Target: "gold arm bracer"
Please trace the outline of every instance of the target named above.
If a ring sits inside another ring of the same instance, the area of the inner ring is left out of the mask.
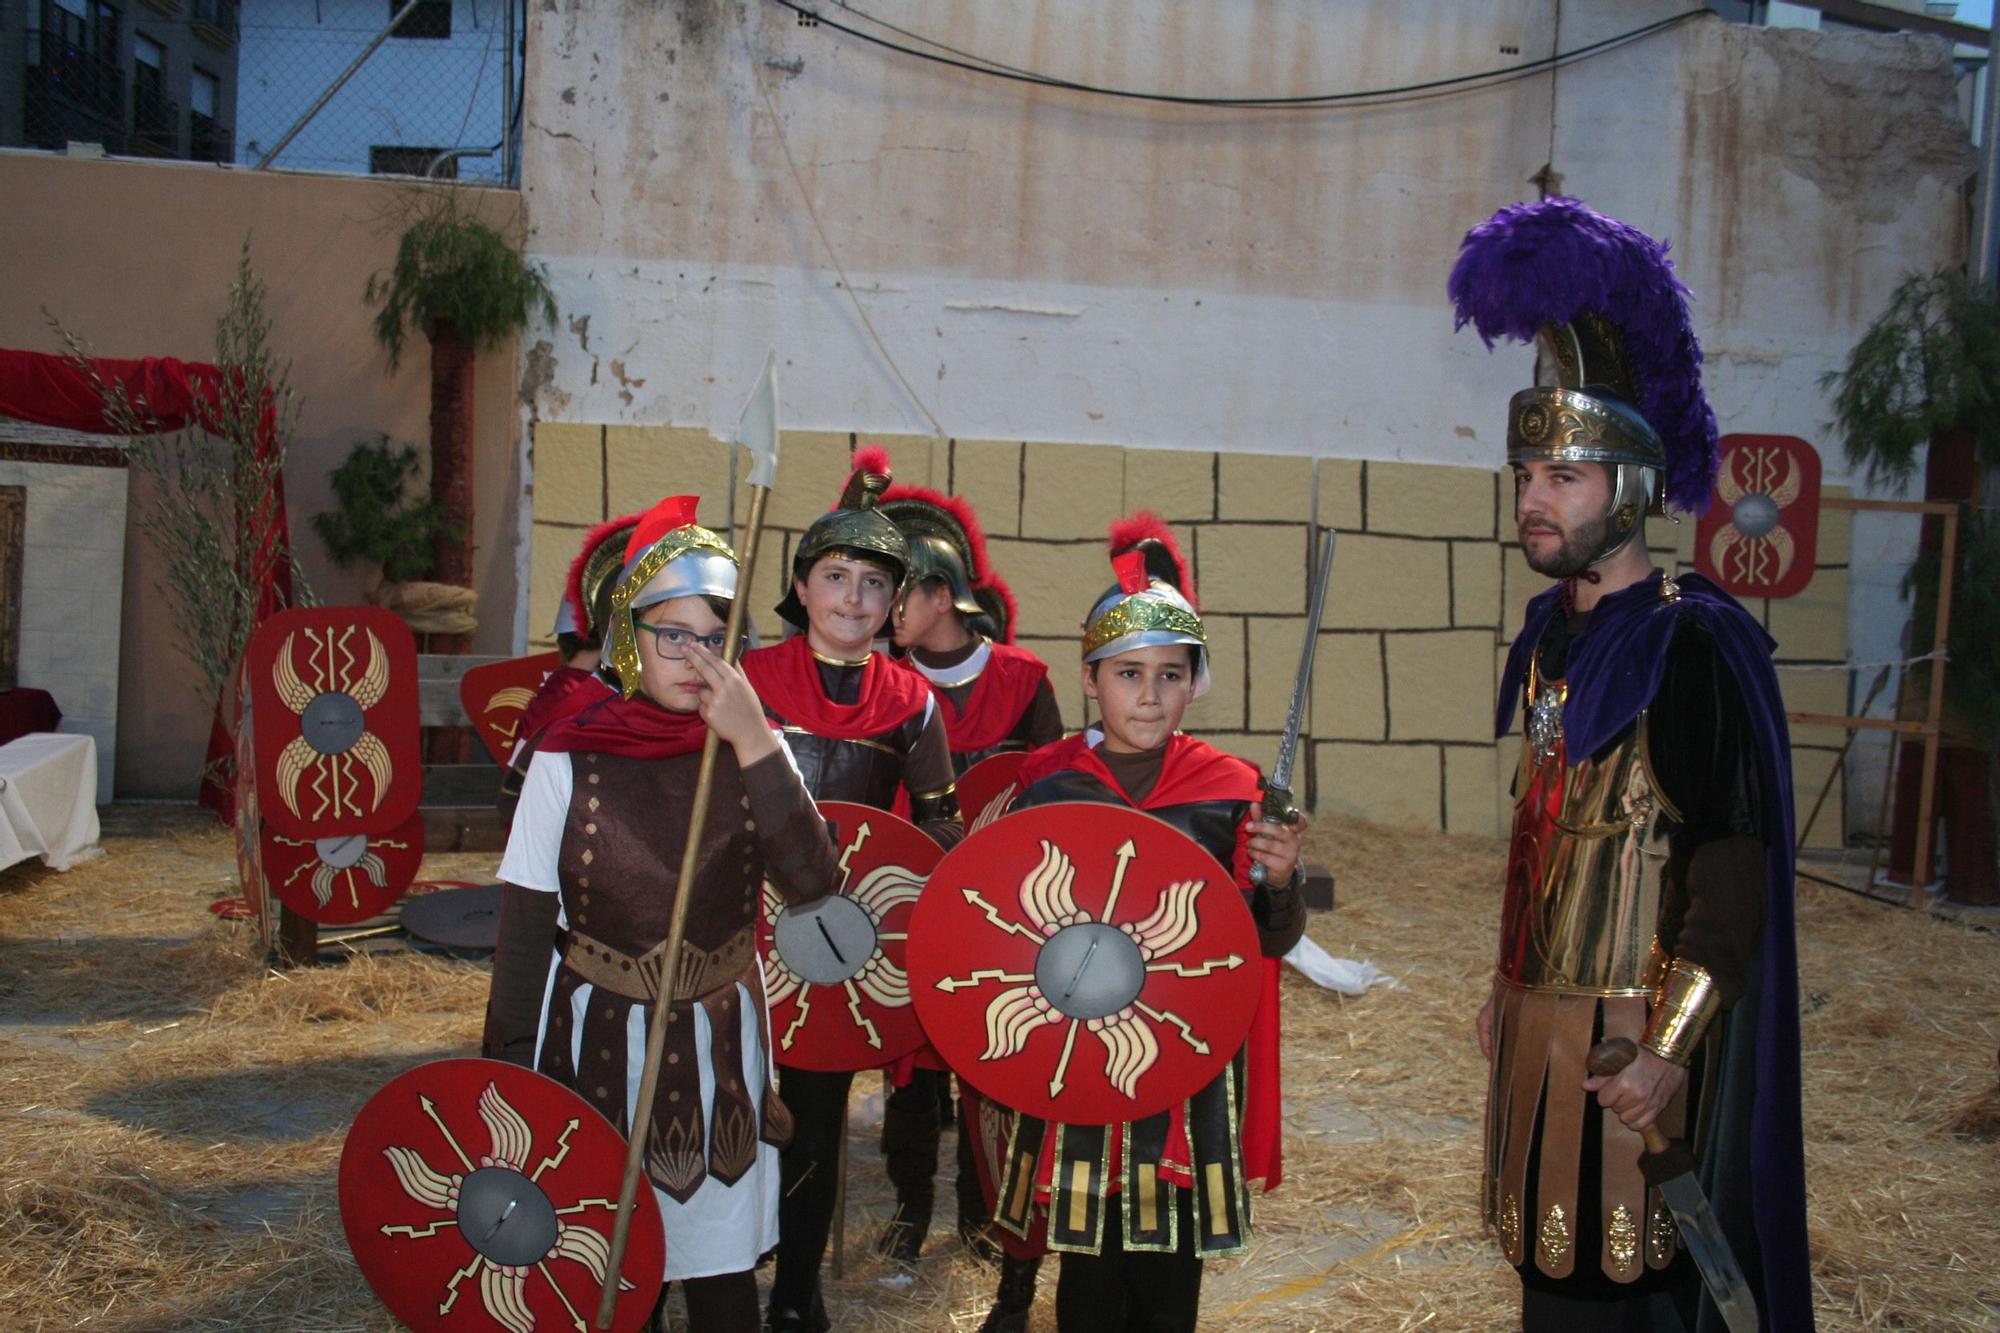
[[[1722,998],[1711,974],[1703,966],[1684,959],[1674,959],[1656,990],[1654,1004],[1640,1045],[1674,1064],[1687,1065],[1714,1017],[1722,1009]]]

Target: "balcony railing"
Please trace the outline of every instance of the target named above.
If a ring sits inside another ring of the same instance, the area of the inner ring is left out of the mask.
[[[166,156],[178,156],[180,148],[180,108],[178,103],[159,95],[135,90],[133,109],[133,149],[138,152],[151,151]]]
[[[190,20],[194,32],[212,45],[226,49],[235,45],[238,37],[238,0],[192,0]]]
[[[189,160],[200,162],[229,162],[232,154],[232,135],[229,128],[198,112],[190,114]]]
[[[122,125],[124,105],[124,77],[115,57],[116,32],[92,27],[88,21],[43,0],[37,57],[29,62],[28,83],[31,96],[38,91],[45,95],[56,96]]]

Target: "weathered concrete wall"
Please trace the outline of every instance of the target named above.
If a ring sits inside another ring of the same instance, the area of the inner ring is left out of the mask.
[[[406,344],[400,368],[392,373],[372,333],[373,310],[361,299],[366,279],[394,260],[398,187],[385,181],[0,153],[0,184],[10,279],[0,297],[0,346],[59,353],[44,310],[90,340],[99,355],[214,360],[213,335],[246,233],[256,274],[264,281],[274,351],[291,362],[291,382],[303,410],[285,478],[294,543],[314,590],[324,602],[358,601],[376,573],[334,568],[308,520],[332,504],[328,477],[355,445],[384,433],[427,452],[429,354],[421,336]],[[120,646],[117,793],[133,797],[193,797],[209,730],[209,704],[177,646],[172,605],[156,590],[158,558],[134,527],[125,544],[123,641]],[[474,555],[480,592],[478,650],[507,652],[514,639],[519,496],[516,350],[511,342],[477,358]],[[518,226],[518,195],[489,190],[468,195],[487,222],[500,228]],[[130,503],[134,514],[153,500],[143,475],[133,476]]]
[[[1324,690],[1335,722],[1315,717],[1374,812],[1415,824],[1493,798],[1506,758],[1475,732],[1473,695],[1491,690],[1494,655],[1529,591],[1504,552],[1491,469],[1498,465],[1506,396],[1528,381],[1524,351],[1489,354],[1469,335],[1454,335],[1442,295],[1462,231],[1501,204],[1533,196],[1544,164],[1565,189],[1672,240],[1697,299],[1723,429],[1801,434],[1823,446],[1829,484],[1852,482],[1824,430],[1819,374],[1837,363],[1904,270],[1954,259],[1960,248],[1958,189],[1971,165],[1942,42],[1736,28],[1712,17],[1615,49],[1607,55],[1487,89],[1380,108],[1235,112],[1114,101],[981,79],[803,26],[770,4],[561,1],[531,14],[526,189],[531,250],[550,264],[569,324],[530,349],[523,392],[543,422],[597,425],[602,468],[614,469],[629,426],[728,430],[766,347],[782,359],[782,417],[830,452],[854,432],[1003,443],[1020,461],[967,490],[982,508],[1020,506],[1020,548],[996,558],[1050,571],[1051,610],[1065,637],[1098,572],[1100,530],[1063,507],[1088,492],[1091,508],[1146,498],[1134,483],[1142,455],[1174,494],[1242,464],[1263,482],[1242,529],[1228,535],[1254,557],[1243,573],[1204,572],[1212,611],[1244,618],[1244,634],[1264,613],[1214,602],[1250,592],[1280,542],[1303,547],[1296,489],[1316,479],[1321,514],[1352,534],[1342,548],[1342,583],[1368,612],[1337,599]],[[1467,9],[1440,3],[1184,5],[1137,17],[1100,0],[1060,6],[968,6],[913,0],[871,10],[904,28],[1003,62],[1098,84],[1255,95],[1394,85],[1481,70],[1570,49],[1679,11],[1679,4],[1521,0]],[[1845,657],[1846,606],[1759,612],[1794,642],[1785,651]],[[1203,725],[1249,733],[1258,698],[1282,694],[1289,653],[1246,646],[1247,711]],[[1830,567],[1808,596],[1856,600],[1857,620],[1894,610],[1837,587]],[[1062,458],[1063,476],[1036,483],[1038,458]]]

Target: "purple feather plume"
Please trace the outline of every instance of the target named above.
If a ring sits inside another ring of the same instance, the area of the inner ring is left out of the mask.
[[[1706,512],[1719,464],[1718,426],[1701,387],[1702,352],[1688,316],[1690,294],[1667,257],[1669,247],[1635,228],[1594,211],[1575,199],[1561,196],[1506,207],[1467,233],[1448,283],[1459,329],[1470,322],[1490,348],[1501,335],[1529,343],[1543,324],[1565,322],[1592,311],[1620,326],[1628,358],[1639,380],[1639,401],[1633,405],[1661,436],[1666,454],[1665,494],[1668,502],[1681,511]]]

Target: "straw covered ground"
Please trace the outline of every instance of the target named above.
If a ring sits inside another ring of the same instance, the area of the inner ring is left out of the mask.
[[[392,1329],[349,1259],[337,1217],[333,1177],[346,1123],[374,1089],[414,1062],[473,1051],[488,976],[482,965],[395,952],[279,975],[256,960],[253,934],[204,910],[235,888],[229,835],[185,809],[116,806],[106,814],[106,858],[60,875],[25,866],[0,874],[0,1308],[10,1329]],[[1516,1285],[1482,1238],[1474,1208],[1483,1066],[1468,1036],[1490,958],[1499,845],[1326,821],[1311,833],[1312,851],[1339,874],[1340,909],[1310,928],[1331,953],[1372,960],[1402,983],[1345,1000],[1286,975],[1287,1184],[1259,1207],[1253,1253],[1209,1269],[1203,1326],[1221,1329],[1490,1329],[1507,1324]],[[1809,1171],[1817,1289],[1823,1329],[2000,1328],[2000,1265],[1991,1257],[2000,1190],[1994,1055],[2000,1043],[2000,939],[1805,884],[1800,891]],[[840,1329],[972,1331],[983,1317],[991,1278],[936,1226],[926,1260],[908,1276],[865,1253],[890,1204],[872,1142],[880,1098],[861,1081],[850,1147],[849,1269],[828,1293]],[[463,856],[428,860],[427,877],[484,879],[494,859]],[[1053,1329],[1050,1279],[1034,1327]]]

